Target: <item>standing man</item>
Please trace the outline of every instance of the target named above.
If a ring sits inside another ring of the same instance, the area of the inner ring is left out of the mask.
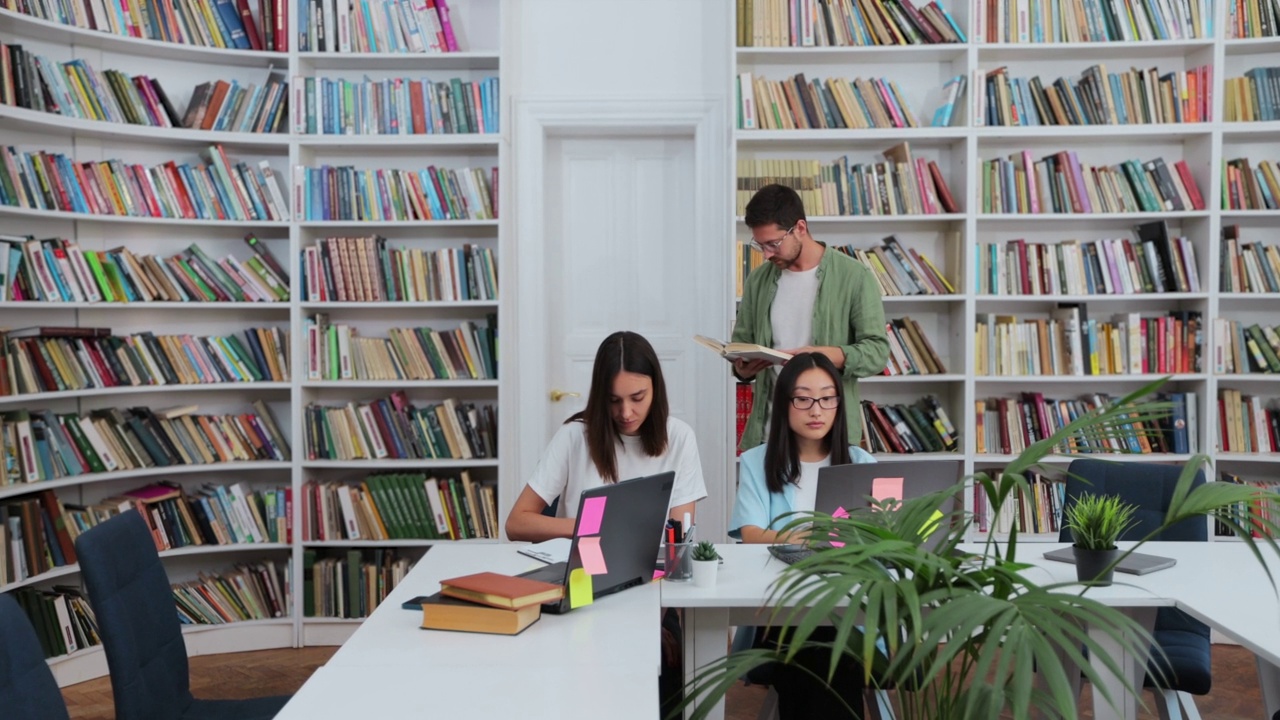
[[[759,189],[746,206],[745,223],[752,232],[753,242],[768,262],[755,269],[747,278],[731,341],[754,343],[792,354],[816,352],[826,355],[841,373],[850,445],[859,445],[863,436],[857,379],[880,373],[885,367],[889,354],[881,292],[873,273],[848,255],[829,249],[810,235],[801,197],[790,187],[774,184]],[[741,380],[755,380],[752,409],[739,446],[745,450],[763,443],[776,374],[767,360],[736,360],[733,373]]]

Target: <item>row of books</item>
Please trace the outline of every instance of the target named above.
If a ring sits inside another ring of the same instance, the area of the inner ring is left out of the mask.
[[[498,538],[499,532],[495,487],[474,481],[464,469],[457,478],[430,476],[420,473],[380,474],[368,476],[357,484],[309,481],[303,487],[304,539],[316,541],[352,540],[449,539]]]
[[[1079,417],[1115,403],[1118,398],[1094,392],[1079,399],[1050,399],[1037,392],[1027,392],[1015,397],[980,399],[975,402],[977,454],[1018,454],[1035,442],[1046,439]],[[1169,412],[1141,416],[1134,412],[1127,423],[1118,419],[1114,428],[1080,430],[1069,436],[1066,442],[1055,445],[1052,451],[1061,454],[1124,453],[1158,453],[1193,454],[1198,452],[1196,392],[1174,392],[1160,395],[1160,399],[1169,403]]]
[[[296,0],[299,50],[307,52],[404,53],[430,53],[459,52],[458,32],[454,29],[448,0],[426,0],[410,3],[395,0]]]
[[[356,328],[344,323],[332,324],[326,314],[316,314],[305,319],[308,347],[307,374],[308,380],[393,380],[496,379],[496,336],[493,328],[494,316],[487,325],[478,326],[470,321],[463,321],[453,330],[434,330],[429,327],[389,329],[389,337],[358,337]]]
[[[97,409],[82,413],[55,414],[49,410],[14,410],[0,414],[0,436],[5,464],[0,486],[36,482],[86,474],[143,468],[260,460],[288,461],[291,449],[265,403],[255,399],[252,412],[237,414],[196,414],[197,405],[154,410],[145,407]]]
[[[771,80],[745,72],[738,75],[736,89],[738,105],[738,129],[829,129],[912,128],[920,127],[895,82],[881,78],[855,78],[852,82],[844,78],[806,80],[803,73],[780,81]]]
[[[414,565],[405,558],[397,557],[395,550],[379,549],[364,550],[349,549],[337,557],[320,557],[318,550],[308,549],[303,551],[303,611],[305,617],[342,618],[366,618],[407,575]]]
[[[1214,8],[1211,0],[1074,0],[1070,2],[1055,0],[983,0],[977,9],[975,35],[990,43],[1051,43],[1171,40],[1186,40],[1212,37]]]
[[[1102,125],[1200,122],[1209,120],[1211,115],[1210,94],[1213,70],[1209,65],[1161,74],[1153,67],[1145,70],[1134,68],[1122,73],[1107,73],[1105,65],[1099,64],[1085,69],[1078,79],[1060,78],[1046,88],[1038,76],[1027,78],[1011,78],[1006,67],[980,74],[975,80],[975,103],[977,124],[996,126]]]
[[[1260,497],[1250,503],[1254,507],[1249,507],[1244,503],[1238,503],[1227,513],[1214,517],[1214,535],[1222,537],[1236,537],[1235,533],[1223,520],[1229,520],[1243,526],[1254,521],[1250,518],[1260,516],[1274,522],[1280,515],[1280,509],[1270,502]],[[1251,486],[1259,490],[1273,493],[1280,489],[1280,484],[1271,479],[1247,479],[1239,475],[1220,470],[1217,481]],[[1262,532],[1255,524],[1252,534],[1255,538],[1264,536]]]
[[[188,493],[177,483],[161,481],[105,500],[98,504],[116,504],[118,512],[137,510],[150,527],[158,551],[191,546],[290,542],[292,534],[291,491],[288,487],[253,489],[240,482],[224,485],[205,483],[195,493]]]
[[[4,542],[0,549],[0,585],[21,581],[59,567],[77,562],[73,540],[79,533],[78,529],[67,522],[66,512],[59,498],[50,490],[45,490],[27,498],[0,504],[0,537]]]
[[[850,164],[848,156],[842,156],[829,164],[809,159],[785,160],[739,159],[737,177],[737,214],[742,215],[749,200],[761,187],[774,183],[782,183],[795,188],[800,195],[810,216],[928,214],[960,212],[937,162],[921,158],[912,158],[905,142],[884,152],[887,161]]]
[[[274,171],[265,159],[256,168],[243,161],[232,164],[220,144],[205,151],[207,162],[198,164],[169,162],[150,167],[114,159],[94,162],[76,162],[63,153],[23,152],[9,145],[0,156],[7,169],[0,174],[0,204],[23,208],[118,216],[220,220],[249,220],[284,221],[290,216]]]
[[[230,254],[216,262],[196,244],[173,256],[135,255],[126,246],[104,251],[84,250],[77,243],[59,238],[37,240],[32,236],[0,236],[0,300],[52,302],[280,302],[289,298],[289,279],[272,252],[251,233],[245,240],[256,253],[243,262]]]
[[[375,235],[360,237],[333,237],[320,239],[303,251],[302,268],[306,296],[311,302],[452,301],[492,301],[498,299],[496,257],[491,249],[467,243],[460,247],[431,250],[388,247],[386,238]]]
[[[264,559],[250,564],[237,564],[233,570],[215,574],[199,573],[197,580],[173,584],[172,588],[180,623],[190,625],[208,625],[288,617],[292,606],[290,572],[292,561],[287,559],[281,562]]]
[[[1242,77],[1228,78],[1225,82],[1224,119],[1228,122],[1280,121],[1280,67],[1259,67],[1248,70]]]
[[[1274,327],[1259,323],[1252,323],[1219,317],[1213,319],[1214,363],[1214,372],[1220,374],[1268,373],[1280,373],[1280,324]]]
[[[243,86],[236,80],[217,80],[196,85],[180,123],[180,127],[218,131],[263,133],[278,133],[284,131],[288,114],[288,88],[283,71],[271,70],[262,84],[252,83]]]
[[[863,448],[873,453],[955,452],[959,449],[960,435],[935,395],[926,395],[912,404],[885,404],[863,399],[861,409],[864,432]]]
[[[1238,389],[1219,389],[1218,407],[1219,425],[1219,444],[1221,452],[1254,453],[1280,453],[1280,408],[1275,407],[1276,398],[1264,399],[1256,395],[1244,395]]]
[[[395,78],[351,80],[343,78],[295,77],[295,131],[299,133],[352,135],[491,134],[499,132],[499,79],[493,76],[472,82],[455,78],[448,81],[435,82],[428,78]]]
[[[956,293],[955,287],[924,254],[912,248],[904,249],[895,236],[891,235],[881,239],[881,245],[864,250],[850,245],[833,247],[837,250],[853,257],[873,272],[884,296],[896,296],[930,294],[945,295]]]
[[[94,388],[246,382],[288,382],[289,346],[287,330],[266,327],[244,329],[244,339],[234,336],[160,335],[148,332],[115,337],[108,328],[72,328],[44,327],[0,332],[0,353],[4,377],[0,379],[0,395],[84,390]]]
[[[1242,293],[1280,293],[1280,246],[1256,242],[1243,243],[1239,238],[1240,231],[1238,226],[1233,225],[1222,228],[1222,236],[1219,287],[1223,292]]]
[[[1166,234],[1164,239],[1135,241],[1128,238],[1106,238],[1089,241],[1068,240],[1046,243],[1028,242],[1022,239],[977,244],[978,295],[1105,295],[1177,292],[1200,292],[1194,245],[1185,237],[1170,238]]]
[[[740,47],[808,47],[967,43],[965,33],[941,4],[934,0],[918,8],[913,0],[809,0],[805,2],[786,0],[747,0],[738,2],[736,43]]]
[[[1273,210],[1280,209],[1280,161],[1257,160],[1256,166],[1251,167],[1251,161],[1245,158],[1224,160],[1223,169],[1222,210]]]
[[[975,374],[982,376],[1080,376],[1087,375],[1196,373],[1201,366],[1201,320],[1198,312],[1172,311],[1166,316],[1144,317],[1135,312],[1116,314],[1110,322],[1081,317],[1079,304],[1054,310],[1051,317],[1023,318],[990,314],[979,315],[975,330]]]
[[[143,38],[165,42],[231,49],[272,49],[282,52],[287,50],[287,21],[283,0],[260,0],[260,15],[254,18],[249,0],[219,0],[212,2],[201,0],[2,0],[0,7],[56,23],[134,38]],[[266,45],[261,31],[266,34]]]
[[[326,406],[311,402],[304,410],[308,460],[452,459],[497,458],[497,410],[491,405],[479,405],[450,398],[417,406],[411,403],[403,391],[396,391],[390,397],[366,402],[349,402],[343,406]]]
[[[50,659],[101,644],[95,616],[87,599],[79,587],[55,585],[41,589],[26,587],[13,590],[12,595],[24,611],[35,630],[45,657]]]
[[[157,79],[143,75],[132,76],[119,70],[97,71],[87,60],[79,59],[58,63],[27,50],[22,45],[0,43],[0,103],[13,106],[75,118],[163,127],[179,127],[171,103]]]
[[[934,349],[919,323],[909,317],[891,319],[886,322],[886,333],[891,349],[890,356],[883,374],[888,376],[901,375],[943,374],[947,372],[944,362]]]
[[[999,514],[994,513],[984,487],[979,483],[973,483],[974,522],[979,532],[1007,534],[1015,530],[1019,533],[1056,534],[1061,530],[1061,512],[1065,498],[1065,484],[1059,479],[1034,470],[1024,473],[1027,484],[1019,488],[1017,495],[1004,501]]]
[[[1181,211],[1205,209],[1205,204],[1185,160],[1177,160],[1172,173],[1161,157],[1150,161],[1127,160],[1115,165],[1092,165],[1081,162],[1074,151],[1062,151],[1034,161],[1028,149],[1008,157],[982,161],[981,180],[982,212],[1031,214],[1050,213],[1079,214]]]
[[[1280,36],[1280,0],[1230,0],[1227,4],[1227,18],[1226,27],[1229,38],[1259,38]]]
[[[408,221],[427,220],[497,219],[498,168],[493,166],[488,174],[481,168],[439,168],[432,166],[420,171],[393,169],[366,170],[353,167],[325,165],[317,168],[298,166],[295,171],[295,201],[299,219],[308,220]]]

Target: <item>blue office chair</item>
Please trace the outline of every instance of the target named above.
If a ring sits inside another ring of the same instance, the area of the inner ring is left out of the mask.
[[[1154,689],[1163,705],[1159,710],[1162,717],[1181,718],[1184,706],[1188,717],[1199,718],[1192,695],[1206,695],[1211,689],[1211,648],[1209,627],[1176,608],[1158,608],[1153,633],[1156,645],[1164,653],[1154,652],[1143,684]],[[1070,464],[1066,481],[1064,508],[1070,507],[1078,496],[1086,492],[1096,495],[1113,495],[1136,507],[1135,524],[1121,540],[1135,540],[1146,536],[1163,522],[1183,467],[1176,465],[1161,465],[1145,463],[1119,463],[1093,459],[1077,459]],[[1154,539],[1161,541],[1208,541],[1208,527],[1204,518],[1192,518],[1167,529]],[[1071,542],[1070,530],[1062,528],[1059,541]],[[1203,472],[1198,472],[1192,484],[1197,487],[1205,482]]]
[[[54,677],[45,660],[43,649],[32,625],[22,608],[11,594],[0,594],[0,707],[6,720],[70,720],[64,699]]]
[[[200,700],[193,697],[189,688],[188,658],[168,577],[157,553],[149,528],[139,514],[129,511],[96,526],[75,539],[82,575],[99,627],[110,674],[117,720],[197,719],[202,720],[266,720],[275,716],[288,700],[289,695],[238,700]]]

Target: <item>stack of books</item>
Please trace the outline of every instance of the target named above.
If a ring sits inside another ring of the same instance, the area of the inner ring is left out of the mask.
[[[540,581],[488,572],[483,572],[441,581],[441,591],[421,599],[424,629],[516,635],[540,618],[542,604],[561,599],[565,590],[562,586]]]

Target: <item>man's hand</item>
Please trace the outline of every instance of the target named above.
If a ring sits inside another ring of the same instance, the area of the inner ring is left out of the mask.
[[[736,375],[744,380],[752,378],[765,368],[773,364],[767,360],[750,360],[739,358],[733,362],[734,370]]]

